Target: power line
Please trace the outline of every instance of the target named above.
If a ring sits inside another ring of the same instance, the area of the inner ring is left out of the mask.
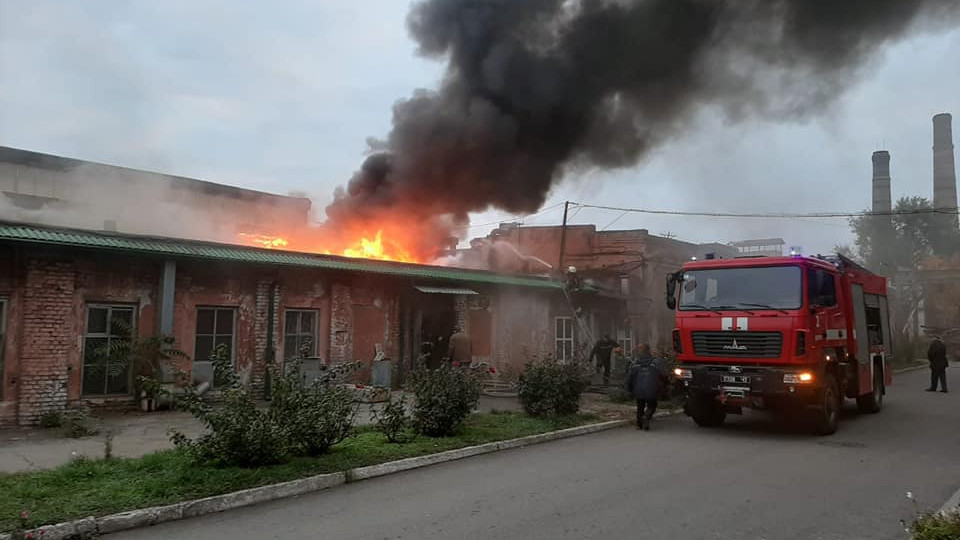
[[[527,219],[541,215],[555,209],[563,206],[564,202],[561,202],[544,208],[532,214],[518,215],[509,216],[492,222],[480,224],[460,226],[451,228],[451,230],[469,230],[479,228],[488,227],[494,225],[498,225],[510,219]]]
[[[780,219],[817,218],[847,218],[869,216],[892,216],[938,214],[951,215],[960,215],[960,211],[956,210],[932,209],[920,209],[904,211],[874,212],[869,211],[853,212],[776,213],[743,213],[721,212],[706,212],[628,208],[578,203],[570,202],[579,208],[588,208],[615,211],[626,213],[638,213],[658,215],[667,215],[697,217],[735,218]]]

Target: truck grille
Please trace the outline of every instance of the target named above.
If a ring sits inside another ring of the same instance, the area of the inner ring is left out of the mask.
[[[780,356],[782,348],[782,334],[778,332],[717,332],[699,331],[692,334],[695,355],[706,357],[766,358],[775,358]]]

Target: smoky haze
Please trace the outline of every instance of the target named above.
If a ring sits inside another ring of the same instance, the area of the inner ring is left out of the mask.
[[[421,90],[394,105],[392,130],[384,140],[371,142],[371,154],[326,210],[330,223],[373,219],[397,209],[437,225],[436,235],[449,233],[450,224],[467,222],[467,213],[496,208],[516,214],[538,210],[554,184],[570,169],[614,169],[637,165],[650,150],[693,128],[690,122],[699,107],[717,107],[729,119],[798,120],[816,114],[848,88],[882,46],[909,33],[957,22],[960,3],[950,0],[589,0],[578,2],[551,0],[424,0],[413,5],[407,24],[423,56],[447,60],[446,74],[438,90]]]

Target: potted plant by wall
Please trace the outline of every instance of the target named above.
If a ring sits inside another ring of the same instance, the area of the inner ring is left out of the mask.
[[[164,392],[164,367],[172,367],[176,360],[187,358],[186,353],[176,347],[175,339],[171,336],[136,336],[131,326],[125,322],[114,320],[113,325],[113,334],[122,338],[112,340],[95,352],[101,361],[97,363],[108,371],[108,376],[123,376],[127,374],[134,375],[134,396],[139,402],[140,408],[145,412],[151,412],[157,409],[159,399]]]
[[[152,412],[156,410],[159,398],[164,391],[162,382],[154,377],[141,375],[136,378],[135,383],[136,392],[140,400],[140,407],[143,412]]]

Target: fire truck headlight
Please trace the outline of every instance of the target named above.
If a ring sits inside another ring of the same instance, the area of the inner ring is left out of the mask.
[[[809,372],[802,372],[800,373],[792,373],[784,374],[783,379],[784,384],[798,384],[809,383],[814,380],[813,374]]]
[[[693,374],[692,370],[683,368],[674,368],[674,374],[677,378],[684,379],[693,379]]]

